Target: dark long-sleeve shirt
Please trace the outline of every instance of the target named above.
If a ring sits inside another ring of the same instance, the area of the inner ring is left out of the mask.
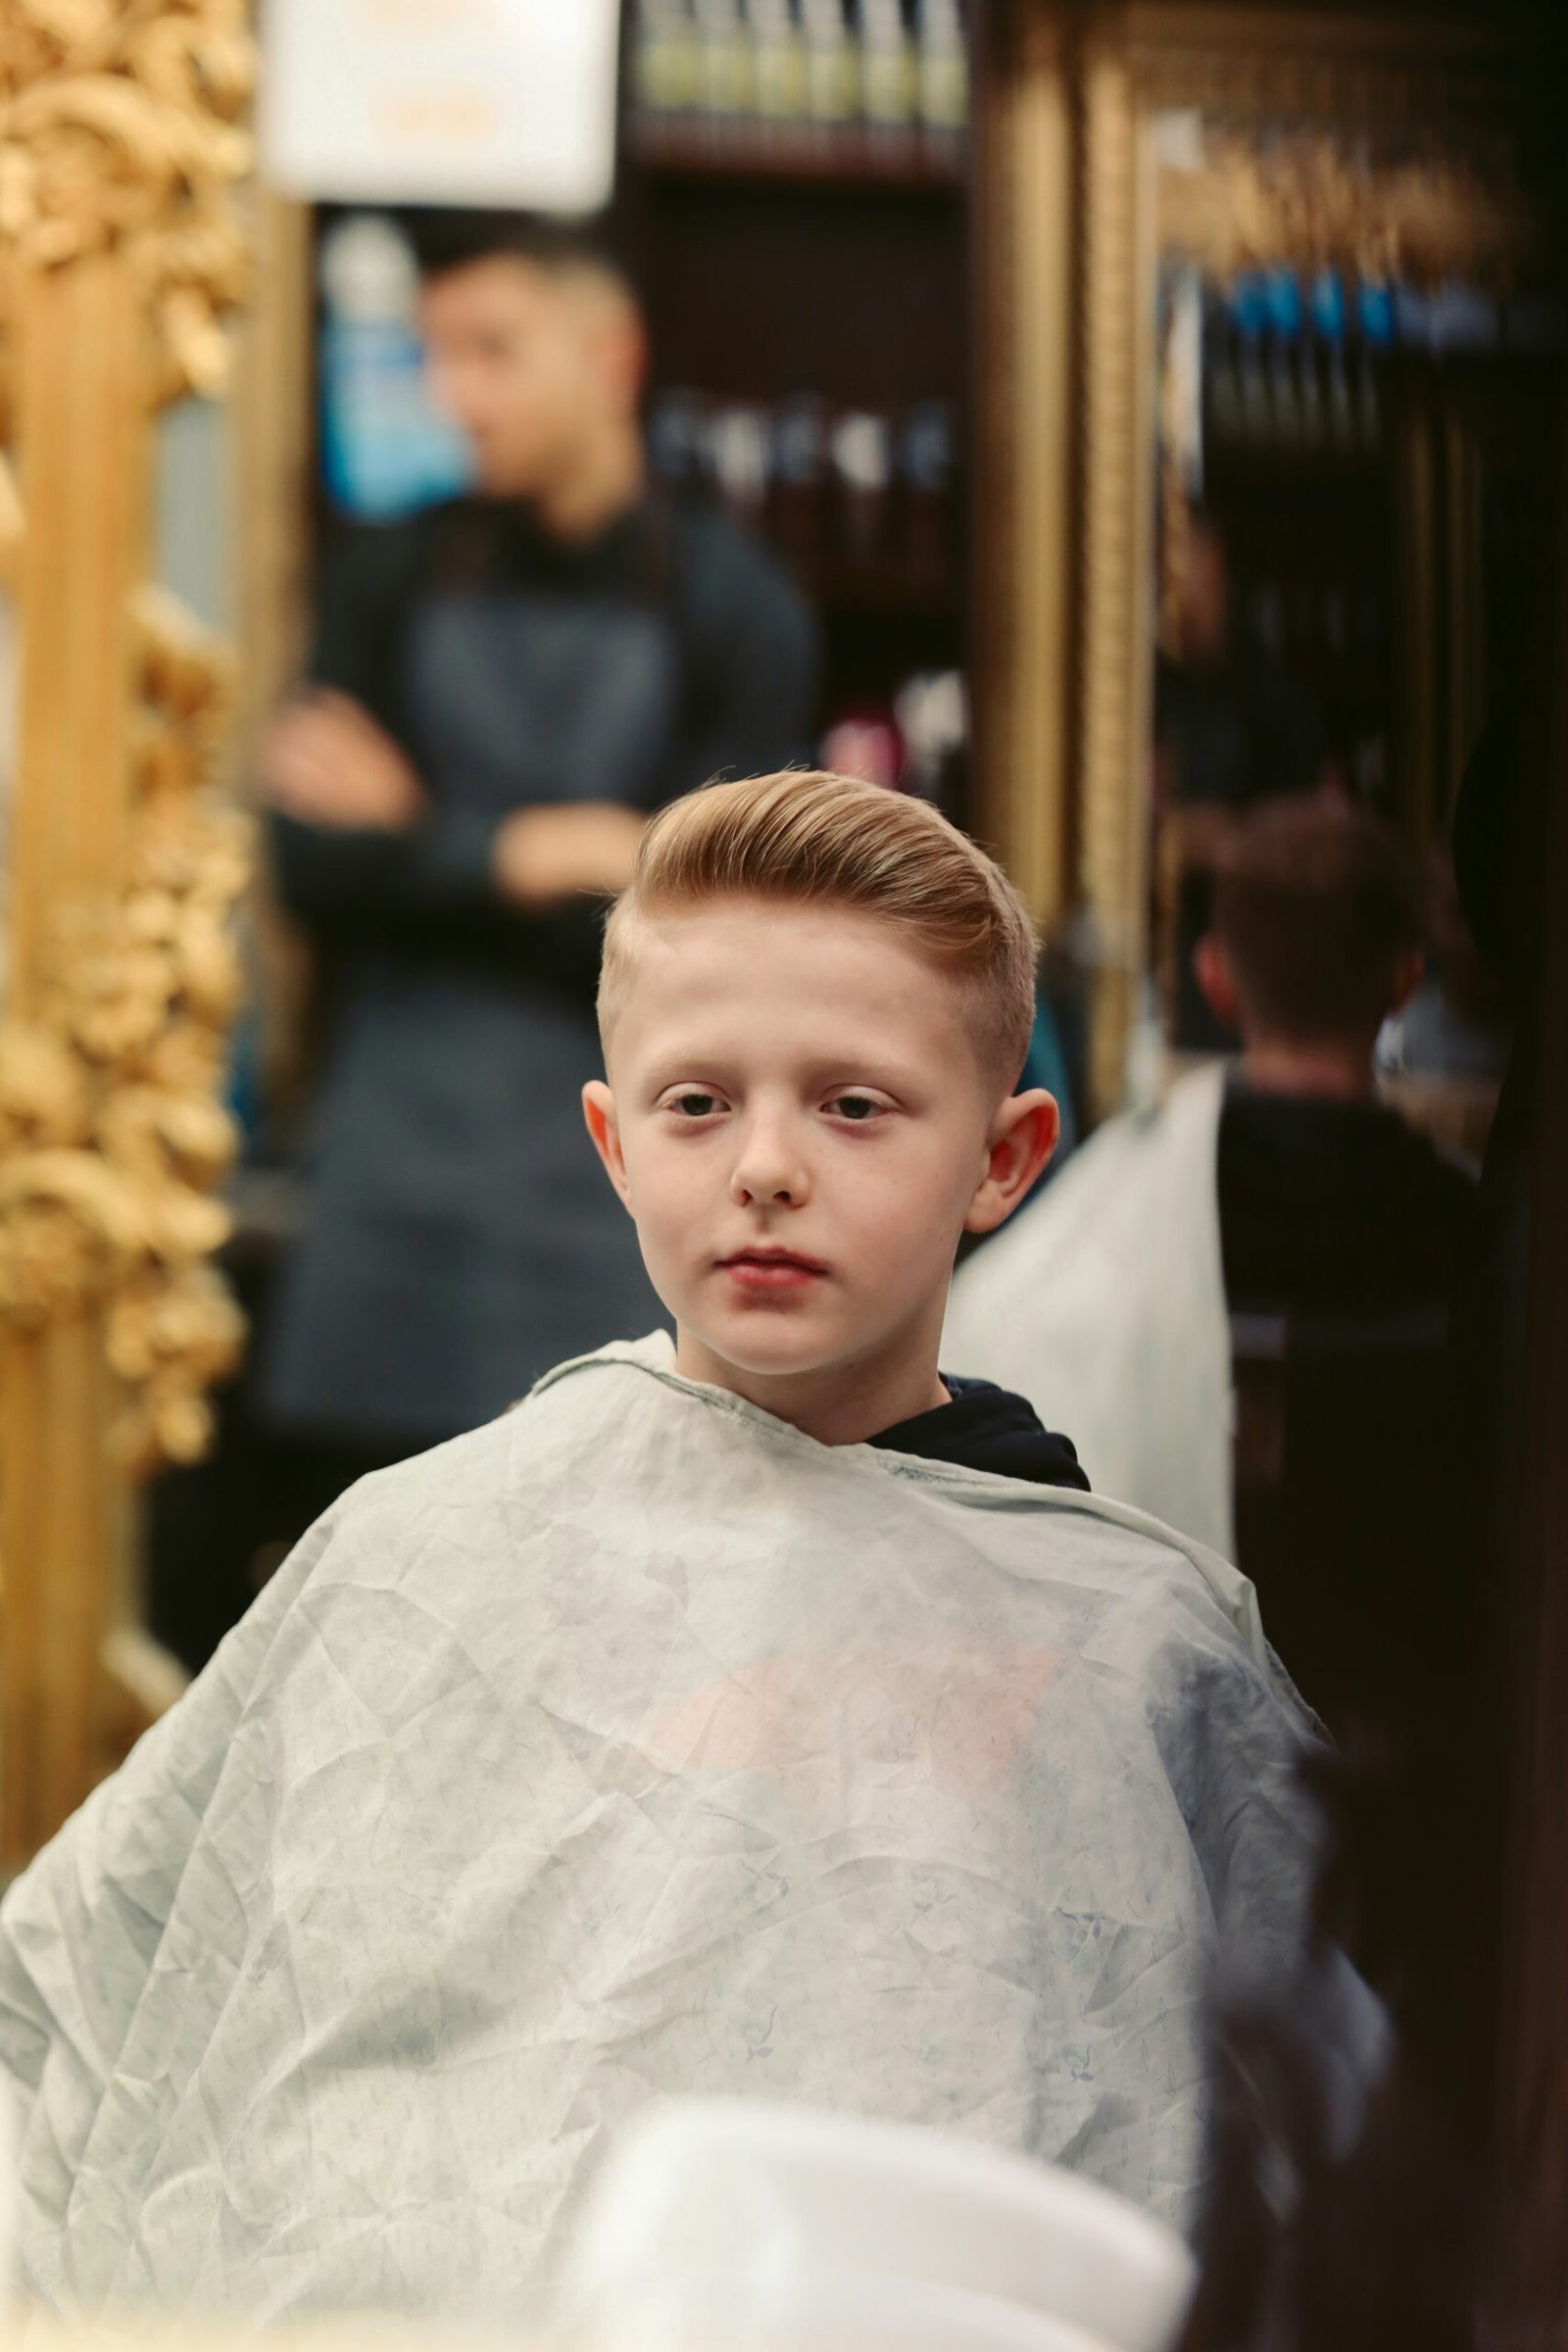
[[[650,810],[716,774],[760,772],[806,750],[816,665],[815,626],[799,597],[763,550],[713,515],[643,504],[583,549],[553,543],[519,508],[464,500],[388,528],[356,531],[339,542],[324,572],[310,676],[356,699],[411,756],[432,802],[428,820],[405,832],[321,830],[281,816],[273,820],[274,866],[282,900],[326,949],[352,952],[388,946],[560,982],[564,967],[590,988],[597,977],[600,910],[588,903],[542,913],[520,911],[501,898],[494,879],[494,839],[515,808],[604,799]],[[539,693],[543,726],[521,739],[517,688]]]
[[[504,1408],[552,1363],[658,1320],[630,1228],[592,1156],[577,1104],[581,1083],[599,1069],[592,1015],[603,907],[588,899],[546,912],[521,911],[504,898],[493,875],[496,831],[516,808],[608,800],[648,811],[713,775],[774,768],[807,751],[817,651],[811,616],[766,553],[714,515],[640,504],[587,547],[555,543],[517,507],[466,500],[343,542],[324,575],[312,677],[354,697],[404,747],[425,787],[430,815],[407,833],[329,831],[275,818],[272,851],[279,893],[330,962],[335,1017],[315,1140],[312,1223],[287,1277],[266,1379],[271,1409],[287,1421],[357,1435],[456,1432]]]

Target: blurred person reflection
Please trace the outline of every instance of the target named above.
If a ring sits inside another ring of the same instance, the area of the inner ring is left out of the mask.
[[[602,906],[627,882],[642,823],[663,802],[720,771],[775,768],[807,750],[817,667],[814,622],[768,554],[717,514],[671,507],[649,488],[639,415],[647,343],[637,301],[614,264],[580,232],[514,218],[424,215],[410,224],[421,270],[420,320],[432,392],[472,445],[476,491],[397,523],[349,534],[325,567],[309,684],[275,721],[262,767],[280,898],[322,954],[333,1012],[312,1145],[309,1221],[285,1270],[259,1374],[265,1417],[290,1439],[286,1539],[357,1475],[494,1417],[552,1364],[660,1320],[627,1221],[592,1160],[578,1106],[583,1073],[598,1065],[593,1011]]]
[[[1416,1650],[1451,1639],[1442,1463],[1429,1458],[1427,1419],[1375,1367],[1410,1357],[1443,1381],[1447,1305],[1475,1192],[1470,1177],[1374,1098],[1373,1052],[1381,1024],[1422,977],[1416,883],[1396,840],[1365,812],[1329,798],[1276,801],[1240,821],[1219,856],[1213,929],[1198,950],[1198,975],[1217,1017],[1244,1039],[1235,1066],[1211,1063],[1180,1080],[1161,1108],[1107,1121],[1010,1230],[967,1260],[955,1285],[943,1360],[1028,1396],[1042,1414],[1075,1418],[1075,1440],[1096,1491],[1135,1504],[1237,1559],[1258,1588],[1266,1629],[1307,1698],[1335,1723],[1393,1721],[1407,1699],[1395,1681],[1427,1671]],[[1337,1348],[1307,1422],[1285,1432],[1282,1487],[1238,1512],[1234,1486],[1246,1428],[1231,1440],[1233,1316],[1334,1335]],[[1422,1607],[1406,1616],[1412,1567],[1425,1590]],[[1400,1345],[1380,1359],[1370,1348],[1389,1335]]]
[[[1155,683],[1155,765],[1157,813],[1175,831],[1177,859],[1175,1043],[1191,1050],[1230,1046],[1235,1042],[1198,984],[1193,957],[1197,943],[1209,926],[1215,862],[1237,820],[1265,800],[1320,786],[1327,778],[1326,735],[1316,705],[1237,610],[1225,534],[1211,514],[1197,509],[1190,517],[1179,586],[1174,647],[1157,658]]]

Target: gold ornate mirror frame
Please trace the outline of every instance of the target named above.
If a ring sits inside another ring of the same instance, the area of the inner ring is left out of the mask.
[[[231,1160],[232,1129],[220,1102],[225,1037],[241,982],[227,921],[249,871],[244,829],[208,799],[232,685],[228,656],[147,577],[154,418],[169,402],[221,390],[228,361],[221,317],[243,291],[246,256],[231,192],[248,168],[252,52],[244,0],[7,0],[0,49],[0,526],[18,632],[17,753],[9,824],[9,924],[0,1053],[0,1867],[13,1868],[47,1837],[178,1685],[176,1671],[136,1635],[129,1593],[131,1479],[164,1461],[193,1457],[207,1442],[206,1385],[235,1358],[239,1319],[209,1261],[228,1224],[212,1192]]]
[[[977,75],[978,526],[974,642],[977,828],[1002,850],[1049,938],[1071,925],[1076,953],[1093,967],[1089,1062],[1091,1111],[1102,1116],[1122,1096],[1128,1033],[1149,962],[1151,699],[1155,619],[1155,280],[1162,237],[1174,235],[1218,270],[1248,258],[1350,259],[1375,246],[1383,262],[1431,275],[1510,246],[1529,232],[1518,208],[1495,200],[1458,164],[1415,171],[1367,217],[1363,192],[1312,153],[1297,186],[1257,173],[1239,141],[1226,177],[1161,185],[1155,124],[1167,110],[1190,110],[1226,126],[1289,124],[1304,134],[1440,126],[1461,156],[1471,141],[1505,143],[1526,72],[1516,49],[1481,28],[1256,7],[1157,5],[1154,0],[995,0],[985,13]],[[1417,529],[1431,451],[1399,454]]]

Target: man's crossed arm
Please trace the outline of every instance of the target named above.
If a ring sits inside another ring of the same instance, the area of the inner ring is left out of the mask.
[[[354,699],[332,689],[313,688],[286,706],[272,724],[264,752],[261,782],[263,799],[277,814],[323,833],[410,834],[433,822],[432,803],[403,748]],[[534,806],[513,811],[496,826],[490,845],[490,872],[499,898],[524,911],[541,912],[582,896],[613,896],[628,884],[645,817],[631,808],[609,802]]]

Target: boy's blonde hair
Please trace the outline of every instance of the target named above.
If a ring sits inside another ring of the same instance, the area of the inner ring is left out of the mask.
[[[853,910],[886,920],[962,988],[982,1067],[1009,1091],[1024,1066],[1034,1018],[1037,942],[1031,921],[1014,889],[991,858],[929,805],[833,772],[789,770],[702,788],[667,806],[644,830],[632,880],[608,921],[599,993],[600,1034],[608,1039],[628,988],[635,927],[640,917],[690,910],[712,899],[747,898]]]

